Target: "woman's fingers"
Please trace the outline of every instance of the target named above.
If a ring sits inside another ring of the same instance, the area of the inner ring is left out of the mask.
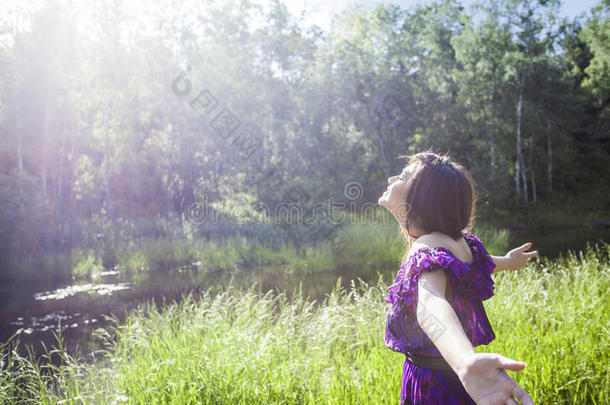
[[[517,398],[521,403],[523,405],[533,405],[533,401],[529,395],[525,390],[515,383],[515,386],[513,390],[513,396]]]
[[[499,364],[501,368],[506,369],[513,371],[520,371],[527,367],[527,364],[523,362],[513,360],[504,356],[500,355],[498,359],[499,360]]]

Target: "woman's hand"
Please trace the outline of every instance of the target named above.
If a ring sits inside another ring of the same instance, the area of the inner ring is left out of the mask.
[[[527,262],[530,259],[538,254],[538,251],[524,252],[531,247],[533,243],[529,242],[525,244],[508,252],[505,256],[505,258],[503,266],[504,270],[517,270],[523,267]]]
[[[512,379],[508,375],[504,369],[515,371],[523,370],[528,364],[510,359],[495,353],[476,353],[467,360],[464,366],[458,373],[459,378],[468,393],[477,405],[518,405],[515,398],[520,400],[523,405],[533,405],[531,397]]]

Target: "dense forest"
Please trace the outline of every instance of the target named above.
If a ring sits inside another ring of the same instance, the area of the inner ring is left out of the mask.
[[[104,266],[113,267],[115,249],[127,240],[193,237],[216,239],[242,234],[273,246],[279,237],[300,246],[322,241],[333,218],[320,217],[316,224],[286,220],[273,221],[278,206],[295,204],[307,212],[317,203],[358,210],[375,204],[391,175],[399,173],[406,161],[397,157],[429,148],[450,154],[471,171],[478,184],[480,213],[488,221],[506,225],[523,221],[528,212],[555,212],[557,221],[591,221],[609,216],[610,174],[610,1],[605,0],[576,19],[558,18],[559,1],[526,0],[484,1],[466,9],[458,0],[449,0],[405,9],[393,5],[351,6],[334,19],[330,31],[304,22],[304,16],[291,15],[280,0],[263,3],[245,0],[207,1],[159,1],[144,9],[131,9],[123,2],[98,0],[81,9],[58,1],[24,2],[0,14],[0,278],[64,276],[75,251],[93,249],[102,252]]]

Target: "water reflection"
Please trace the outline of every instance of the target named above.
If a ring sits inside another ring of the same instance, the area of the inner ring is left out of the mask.
[[[84,292],[89,293],[94,292],[100,295],[110,295],[115,291],[129,289],[129,283],[120,283],[118,284],[94,284],[74,285],[57,289],[51,292],[47,291],[34,294],[34,299],[39,301],[51,299],[54,300],[60,300],[73,295]],[[118,274],[118,272],[111,272],[114,274]]]
[[[540,256],[546,257],[550,259],[555,259],[561,256],[566,257],[568,250],[577,251],[584,251],[588,242],[592,246],[597,242],[605,241],[610,243],[610,228],[597,229],[592,227],[575,228],[571,227],[548,227],[544,228],[536,228],[519,230],[517,229],[512,231],[509,239],[509,246],[516,247],[528,242],[533,242],[534,246],[534,250],[538,250]]]

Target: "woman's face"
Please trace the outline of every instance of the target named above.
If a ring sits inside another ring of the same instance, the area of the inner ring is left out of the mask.
[[[404,224],[406,217],[407,206],[406,202],[407,182],[414,169],[415,165],[411,164],[404,168],[401,174],[388,178],[388,187],[381,197],[379,198],[378,203],[393,214],[399,223]]]

